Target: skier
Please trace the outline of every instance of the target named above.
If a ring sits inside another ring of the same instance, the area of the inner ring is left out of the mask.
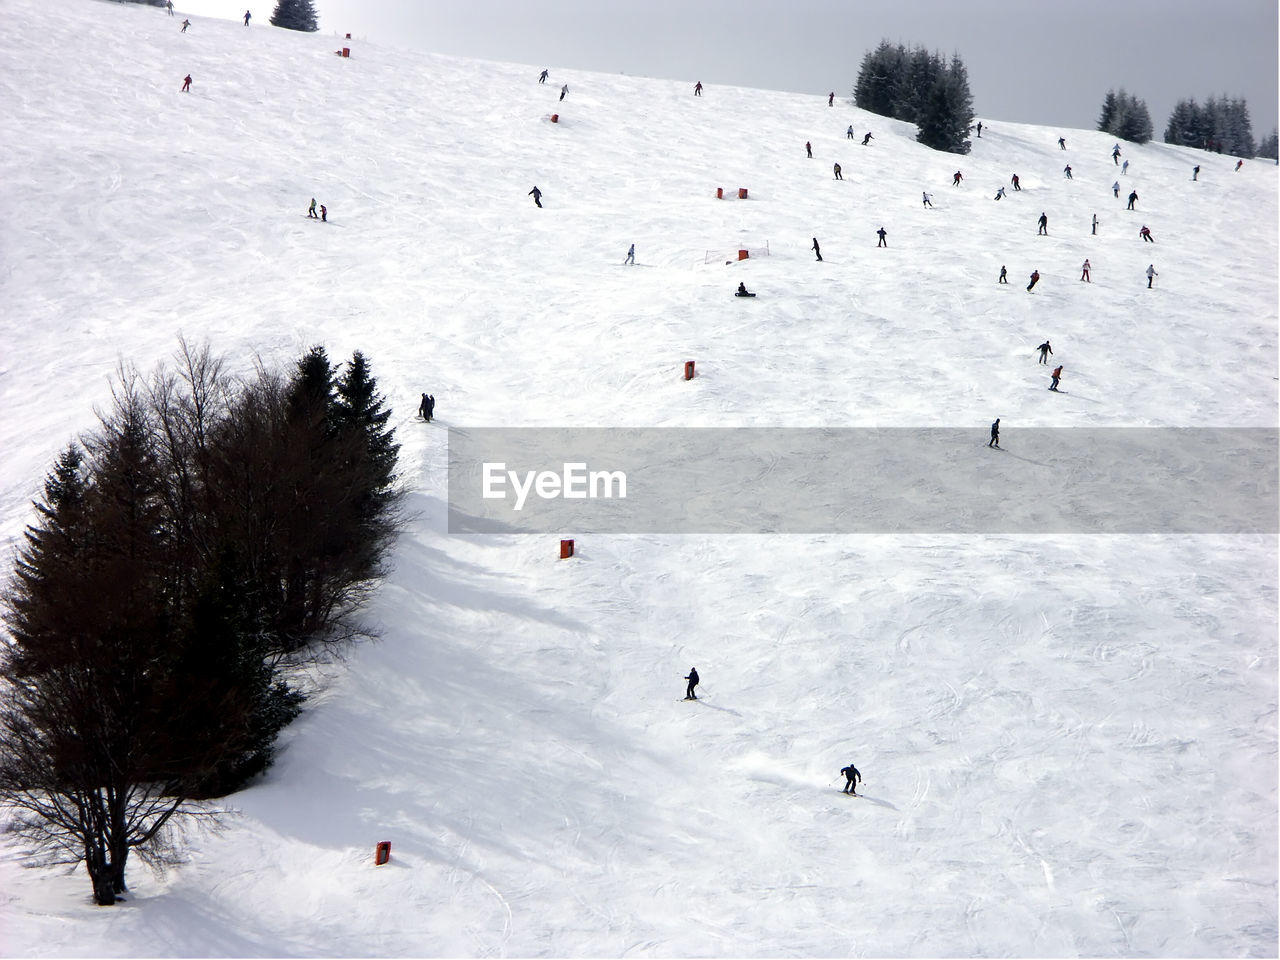
[[[1113,192],[1115,197],[1118,198],[1120,190],[1120,186],[1117,179],[1113,184]]]
[[[1092,235],[1096,235],[1099,222],[1095,213],[1092,217],[1091,232]]]
[[[1148,280],[1148,289],[1152,289],[1152,283],[1155,276],[1159,275],[1154,269],[1154,265],[1150,264],[1147,269],[1146,273]]]
[[[320,218],[321,222],[327,222],[327,207],[324,205],[320,205],[319,209],[320,211]]]
[[[634,243],[631,243],[625,261],[624,259],[624,264],[629,264],[634,265],[635,249]]]
[[[839,180],[843,179],[842,175],[841,166],[839,163],[835,163],[833,167],[834,175],[834,179]]]
[[[829,93],[829,107],[834,106],[834,93],[833,91]]]
[[[805,147],[808,158],[812,158],[812,149],[810,141],[806,141]]]
[[[736,291],[735,292],[735,296],[740,297],[755,297],[756,295],[748,291],[744,282],[740,282]]]
[[[544,69],[539,76],[539,83],[544,85],[548,78],[549,74],[548,70],[544,68]]]
[[[181,26],[181,33],[185,33],[190,25],[189,19],[184,19],[183,23]]]
[[[1047,235],[1047,216],[1043,211],[1038,221],[1038,235]]]
[[[812,243],[812,249],[815,253],[818,262],[822,262],[823,260],[820,250],[819,244],[815,236]]]
[[[999,431],[1000,419],[998,418],[991,424],[990,433],[989,447],[999,447]]]
[[[927,192],[922,192],[923,202],[923,206],[932,208],[931,195]]]
[[[183,85],[180,92],[189,92],[189,89],[192,82],[192,78],[190,74],[186,74]]]
[[[1239,171],[1243,165],[1243,159],[1239,159],[1235,167],[1235,172]]]
[[[425,405],[425,420],[430,423],[434,417],[434,409],[435,401],[433,395],[427,395]]]
[[[690,674],[685,677],[688,682],[685,700],[694,700],[698,699],[695,693],[695,688],[700,682],[696,668],[691,668]]]
[[[956,171],[953,177],[953,185],[959,185],[962,179],[962,175],[960,171]]]
[[[1119,159],[1121,152],[1118,143],[1114,145],[1112,153],[1114,165],[1119,165]]]
[[[1039,364],[1047,364],[1047,356],[1053,353],[1049,340],[1047,340],[1037,348],[1040,353]]]
[[[886,230],[881,226],[876,232],[879,238],[877,247],[887,247],[886,238]]]
[[[1135,204],[1138,199],[1138,196],[1135,190],[1130,193],[1128,197],[1128,204],[1126,209],[1131,210],[1135,210]]]
[[[1082,272],[1081,281],[1091,283],[1090,272],[1091,267],[1089,259],[1086,258],[1082,266]]]
[[[1040,276],[1037,268],[1030,276],[1030,281],[1026,289],[1029,293],[1040,279]]]
[[[310,205],[308,209],[307,216],[309,218],[319,219],[316,212],[317,202],[315,198],[311,198]]]
[[[1015,192],[1021,191],[1020,184],[1020,179],[1018,175],[1014,174],[1011,178],[1011,184],[1013,187]]]
[[[1058,384],[1061,377],[1063,368],[1062,365],[1058,365],[1052,372],[1051,375],[1052,383],[1048,389],[1054,392],[1058,392]]]
[[[1193,168],[1193,181],[1196,181],[1198,178],[1198,174],[1200,171],[1200,166],[1196,164]]]
[[[862,145],[867,145],[870,140],[874,138],[871,132],[867,132],[864,137],[862,141]]]
[[[1058,144],[1061,150],[1066,150],[1066,142],[1064,137],[1059,137]]]
[[[563,101],[568,91],[567,82],[562,87],[560,93],[559,100]]]
[[[1153,243],[1155,242],[1151,234],[1151,232],[1148,226],[1144,225],[1140,231],[1140,235],[1144,241]]]
[[[174,15],[173,5],[172,0],[166,0],[166,6],[169,17]]]
[[[540,200],[542,194],[539,188],[535,185],[531,191],[527,195],[533,196],[535,204],[538,208],[542,207]]]
[[[982,134],[983,125],[981,121],[979,121],[976,126],[977,138],[981,138]]]
[[[417,415],[425,420],[429,420],[428,411],[429,406],[428,401],[428,394],[424,392],[421,395],[421,399],[417,414]]]
[[[702,91],[703,87],[700,81],[695,84],[694,93],[695,96],[702,96]]]
[[[852,125],[847,128],[847,139],[854,139],[855,137]]]
[[[247,27],[251,18],[251,14],[249,10],[246,10],[244,14],[244,25]]]
[[[1121,167],[1122,175],[1127,175],[1127,171],[1129,164],[1129,160],[1126,159]]]
[[[1066,179],[1073,179],[1072,174],[1072,169],[1069,164],[1064,167],[1064,174]]]
[[[997,192],[993,198],[997,201],[1001,199],[1005,196],[1005,188],[1006,187],[1002,186],[998,188]]]
[[[1007,269],[1005,265],[1002,264],[998,281],[1001,284],[1007,284]]]
[[[856,784],[862,780],[860,773],[854,765],[851,764],[839,771],[846,777],[846,784],[842,791],[852,796],[857,796],[856,791]]]

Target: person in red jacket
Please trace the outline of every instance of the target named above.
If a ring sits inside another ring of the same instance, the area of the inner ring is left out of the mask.
[[[1026,289],[1029,293],[1040,279],[1040,276],[1037,268],[1030,276],[1030,281]]]
[[[189,89],[192,82],[192,78],[190,74],[185,76],[183,85],[180,92],[189,92]]]
[[[1061,364],[1051,372],[1052,383],[1048,389],[1055,392],[1058,392],[1058,386],[1062,373],[1063,368]]]
[[[1140,235],[1144,241],[1154,243],[1154,239],[1148,226],[1144,225],[1140,231]]]

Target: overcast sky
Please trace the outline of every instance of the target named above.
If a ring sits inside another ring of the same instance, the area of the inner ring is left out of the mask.
[[[1224,94],[1246,98],[1257,140],[1277,125],[1277,51],[1280,41],[1275,0],[786,0],[314,0],[323,33],[348,33],[380,44],[550,68],[560,67],[703,82],[708,92],[718,84],[848,96],[864,54],[882,39],[960,55],[967,68],[977,117],[1092,129],[1108,88],[1122,88],[1146,101],[1159,140],[1175,101]],[[242,16],[247,2],[258,24],[267,25],[275,0],[174,0],[179,11],[226,17]]]

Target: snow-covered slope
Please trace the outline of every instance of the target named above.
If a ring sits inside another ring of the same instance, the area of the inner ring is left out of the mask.
[[[0,953],[11,956],[786,956],[1260,956],[1277,951],[1276,536],[594,536],[562,563],[552,537],[455,537],[445,531],[447,426],[984,426],[1000,415],[1009,447],[1026,427],[1277,425],[1277,168],[1156,144],[1122,146],[1131,168],[1121,177],[1103,133],[991,122],[964,158],[924,150],[908,127],[820,97],[630,78],[503,64],[358,47],[344,60],[335,38],[198,18],[186,34],[160,9],[86,1],[8,0],[0,101],[8,106],[0,157],[0,338],[0,535],[14,543],[56,451],[90,423],[121,360],[148,370],[174,352],[178,335],[209,342],[239,366],[288,363],[316,342],[337,359],[363,349],[395,409],[413,521],[369,617],[382,634],[332,670],[263,782],[226,800],[236,814],[219,834],[191,836],[188,863],[157,879],[133,863],[129,903],[94,909],[83,874],[21,870],[16,850],[0,844]],[[1051,398],[1033,347],[1048,336],[1072,393]],[[840,795],[837,770],[853,760],[865,775],[865,800]],[[411,418],[421,391],[437,396],[437,425]],[[683,674],[698,666],[704,701],[682,704]],[[303,217],[312,195],[329,208],[327,225]],[[747,304],[728,296],[740,279],[761,296]],[[379,840],[393,841],[391,865],[371,863]],[[1016,172],[1024,189],[991,200]]]

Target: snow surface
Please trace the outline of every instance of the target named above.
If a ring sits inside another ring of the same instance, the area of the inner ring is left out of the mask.
[[[0,283],[0,537],[14,545],[58,449],[91,424],[121,360],[146,371],[175,353],[178,335],[209,342],[238,368],[291,362],[317,342],[337,360],[363,349],[394,406],[413,521],[394,554],[394,571],[367,614],[381,634],[329,669],[266,779],[226,801],[234,813],[220,833],[191,835],[187,863],[157,878],[133,861],[128,903],[96,909],[82,871],[22,869],[17,850],[0,844],[0,954],[7,956],[1275,956],[1277,951],[1277,537],[1247,536],[590,536],[562,563],[554,537],[450,537],[445,527],[447,426],[933,426],[982,428],[1000,415],[1007,448],[1027,426],[1277,426],[1277,168],[1157,144],[1122,146],[1131,166],[1116,200],[1110,136],[992,120],[964,158],[916,145],[913,128],[812,96],[644,79],[514,65],[355,46],[350,60],[334,56],[335,39],[197,17],[187,35],[160,9],[86,1],[5,0],[0,189],[5,215]],[[1033,347],[1048,336],[1070,394],[1051,396]],[[865,775],[864,800],[841,795],[836,771],[853,760]],[[421,391],[437,396],[438,424],[411,418]],[[679,703],[692,665],[704,678],[702,703]],[[328,225],[303,218],[311,195],[329,207]],[[748,304],[728,296],[740,279],[761,296]],[[391,864],[373,866],[374,844],[392,841]],[[991,200],[1016,171],[1024,190]]]

